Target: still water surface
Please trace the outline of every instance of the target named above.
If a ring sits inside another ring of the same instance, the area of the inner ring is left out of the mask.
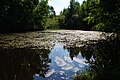
[[[40,79],[45,80],[49,80],[47,79],[54,80],[52,79],[59,80],[63,80],[61,79],[69,80],[73,77],[71,76],[75,74],[75,73],[83,71],[83,70],[89,65],[85,63],[85,60],[87,60],[82,57],[80,52],[79,51],[77,55],[76,55],[72,53],[72,55],[70,55],[70,51],[67,50],[69,49],[65,49],[62,44],[58,44],[58,42],[51,51],[49,55],[49,60],[50,58],[51,62],[49,65],[49,69],[45,75],[45,78],[42,78],[40,75],[38,78],[38,75],[34,75],[34,80],[42,80]],[[74,55],[74,57],[71,56]]]
[[[66,48],[60,43],[55,43],[54,47],[53,48],[49,50],[45,49],[34,49],[24,48],[8,49],[4,49],[0,48],[0,78],[1,78],[0,80],[35,80],[71,80],[73,75],[76,75],[74,74],[79,73],[86,69],[89,65],[90,64],[85,63],[86,59],[84,57],[83,59],[83,54],[81,54],[81,49],[77,48]]]

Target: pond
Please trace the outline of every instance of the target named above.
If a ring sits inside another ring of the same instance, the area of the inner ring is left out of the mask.
[[[55,44],[53,47],[53,48],[46,50],[48,49],[39,49],[21,48],[16,48],[12,49],[4,48],[0,48],[0,75],[1,79],[0,80],[71,80],[73,75],[74,75],[83,71],[87,68],[88,68],[89,64],[85,62],[86,60],[87,59],[83,58],[83,54],[81,54],[80,48],[73,47],[67,48],[61,43],[55,43]]]
[[[47,31],[39,32],[41,31],[35,32],[16,33],[12,33],[0,34],[0,80],[72,80],[73,76],[82,72],[88,68],[89,68],[87,74],[90,74],[92,78],[102,80],[120,80],[120,35],[112,34],[105,34],[101,32],[87,31],[61,30],[63,31],[60,30],[56,31]]]
[[[100,36],[104,34],[101,32],[89,31],[69,30],[49,30],[47,31],[28,32],[22,33],[12,33],[0,34],[0,80],[71,80],[74,75],[82,72],[88,68],[91,65],[85,62],[87,62],[90,60],[94,60],[93,58],[93,54],[97,49],[94,48],[94,44],[93,46],[87,46],[87,44],[91,44],[93,43],[95,44],[98,40],[106,38],[102,36]],[[98,61],[96,58],[95,56],[96,61]],[[103,49],[102,53],[104,51]],[[101,55],[101,50],[100,53]]]

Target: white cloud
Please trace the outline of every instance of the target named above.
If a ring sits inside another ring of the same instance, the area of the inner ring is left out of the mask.
[[[66,61],[70,63],[72,63],[73,62],[69,56],[70,55],[65,55],[64,57],[65,61]]]
[[[45,76],[46,77],[48,77],[52,75],[55,71],[54,69],[50,70],[49,70]]]
[[[64,70],[70,70],[74,67],[73,66],[67,63],[64,67],[61,68]]]
[[[67,63],[61,58],[57,56],[55,57],[55,61],[57,65],[58,66],[65,66]]]
[[[66,62],[61,58],[57,56],[55,57],[55,61],[58,67],[59,65],[61,68],[61,69],[65,70],[69,70],[73,68],[73,66]]]

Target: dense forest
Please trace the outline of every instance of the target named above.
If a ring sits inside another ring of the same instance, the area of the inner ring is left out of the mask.
[[[18,32],[21,31],[36,30],[43,30],[45,26],[46,22],[46,19],[49,15],[50,17],[50,10],[52,10],[52,8],[50,8],[48,4],[48,0],[39,0],[41,1],[37,0],[2,0],[0,3],[0,31],[6,31],[4,32],[14,31]]]
[[[77,2],[75,0],[71,0],[70,3],[70,4],[68,8],[63,10],[60,15],[61,16],[65,16],[60,20],[58,21],[61,23],[61,27],[65,26],[64,27],[64,28],[69,29],[75,29],[92,30],[109,31],[113,31],[115,32],[119,30],[120,30],[120,22],[119,24],[120,20],[119,18],[120,12],[120,7],[119,9],[120,4],[119,0],[113,0],[115,1],[111,0],[88,0],[84,1],[81,5]]]
[[[109,0],[86,0],[81,4],[78,2],[74,0],[70,0],[70,5],[62,11],[61,11],[60,15],[56,15],[53,7],[48,5],[48,0],[2,0],[0,3],[0,31],[6,31],[4,32],[15,31],[23,31],[34,30],[53,29],[70,29],[89,30],[95,30],[111,32],[118,32],[120,29],[120,21],[119,17],[120,13],[120,7],[119,9],[120,4],[119,0],[113,0],[115,1]]]

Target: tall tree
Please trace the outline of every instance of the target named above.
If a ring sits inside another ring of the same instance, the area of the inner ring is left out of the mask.
[[[119,9],[120,3],[118,0],[113,1],[111,0],[87,0],[87,3],[90,4],[89,7],[90,11],[88,16],[87,18],[89,25],[93,24],[94,27],[92,28],[96,30],[107,31],[111,31],[118,32],[119,29],[120,31],[120,22],[119,24],[120,20],[119,18],[120,12],[120,7]]]
[[[71,0],[70,3],[69,7],[67,8],[69,9],[64,9],[63,14],[65,15],[65,19],[64,23],[66,27],[66,28],[71,29],[75,29],[76,27],[74,26],[77,26],[78,22],[76,25],[77,19],[78,21],[78,16],[80,12],[80,4],[74,0]]]
[[[49,13],[49,9],[48,0],[41,0],[37,6],[33,11],[33,15],[34,19],[33,17],[34,24],[34,28],[38,30],[39,29],[44,29],[44,28],[46,25],[46,18],[47,18]]]
[[[39,0],[2,0],[0,3],[1,7],[0,5],[0,31],[18,31],[25,30],[29,30],[33,28],[32,23],[32,14],[33,8],[37,5],[38,1]]]
[[[50,11],[50,17],[52,18],[56,16],[56,14],[54,9],[55,8],[51,6],[49,7]]]

